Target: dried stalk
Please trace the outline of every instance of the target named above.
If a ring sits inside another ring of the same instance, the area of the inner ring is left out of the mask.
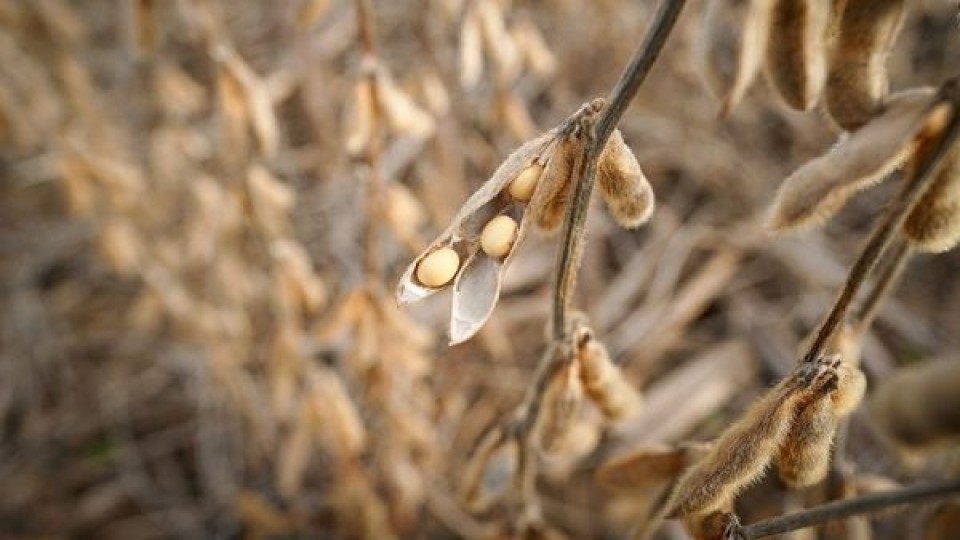
[[[903,225],[909,213],[935,179],[934,172],[960,134],[960,79],[952,79],[945,83],[940,91],[941,98],[954,106],[951,117],[935,147],[918,166],[914,178],[908,181],[874,228],[869,238],[849,272],[846,280],[831,309],[821,325],[802,361],[813,360],[822,354],[826,345],[843,322],[854,298]]]
[[[871,494],[826,504],[795,513],[766,520],[747,526],[735,525],[729,537],[736,540],[753,540],[846,518],[853,516],[875,512],[899,505],[928,502],[960,495],[960,480],[952,480],[938,483],[912,486],[897,490]]]
[[[533,429],[540,415],[544,391],[557,372],[574,357],[574,345],[570,339],[570,301],[575,285],[576,272],[582,256],[586,219],[597,170],[597,161],[605,145],[660,53],[684,5],[686,0],[666,0],[661,6],[644,41],[638,48],[613,89],[600,116],[587,132],[588,141],[574,168],[577,181],[574,196],[566,213],[563,234],[557,260],[554,284],[552,322],[552,341],[540,363],[535,380],[512,422],[505,429],[508,434],[516,439],[518,446],[518,460],[514,486],[518,504],[528,517],[537,513],[534,496],[536,473],[536,447],[532,438]]]
[[[381,105],[377,71],[378,64],[376,51],[375,28],[370,12],[369,0],[355,0],[355,7],[359,39],[362,52],[361,69],[361,77],[367,79],[367,89],[371,106],[371,135],[362,159],[367,167],[367,179],[365,186],[367,221],[364,234],[364,269],[368,286],[374,291],[382,288],[382,273],[383,266],[381,244],[383,206],[384,194],[384,180],[381,175],[381,162],[383,142],[382,127],[383,112]]]
[[[877,315],[880,308],[896,287],[904,270],[914,254],[913,248],[907,242],[901,242],[896,245],[886,265],[879,274],[853,318],[853,322],[856,327],[856,331],[861,334],[868,329]]]
[[[570,308],[569,304],[575,284],[576,270],[579,266],[584,238],[587,212],[596,176],[596,163],[601,151],[652,67],[671,32],[686,0],[664,0],[643,43],[638,47],[607,100],[607,104],[597,121],[583,156],[583,169],[578,171],[578,180],[575,193],[566,216],[554,283],[552,336],[557,341],[562,341],[566,336]]]

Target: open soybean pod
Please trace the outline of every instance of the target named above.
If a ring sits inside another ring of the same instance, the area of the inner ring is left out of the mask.
[[[839,34],[832,51],[825,93],[825,103],[830,116],[844,130],[854,130],[869,121],[889,91],[889,82],[886,67],[886,60],[902,26],[906,0],[846,0],[839,24]]]
[[[826,80],[827,60],[826,34],[831,12],[830,2],[823,0],[776,0],[772,14],[769,39],[766,51],[766,74],[788,105],[796,110],[809,110],[818,100]]]
[[[767,46],[773,0],[710,0],[704,11],[704,17],[699,38],[698,56],[701,64],[701,69],[708,87],[721,103],[721,116],[726,116],[741,100],[757,75]]]
[[[488,318],[499,296],[502,271],[522,240],[527,228],[524,204],[509,194],[508,185],[529,170],[544,167],[556,144],[556,129],[524,144],[507,158],[490,179],[465,202],[448,227],[409,266],[401,278],[396,291],[397,301],[402,304],[420,300],[453,285],[453,304],[450,327],[451,344],[462,342],[472,336]],[[481,241],[486,225],[499,216],[507,216],[519,225],[506,256],[494,257],[481,250]]]
[[[874,185],[899,166],[914,150],[917,137],[939,103],[939,99],[932,89],[925,88],[905,91],[891,96],[886,102],[881,113],[826,154],[808,162],[788,177],[778,191],[768,215],[767,227],[775,231],[782,232],[821,224],[829,219],[856,193]]]
[[[473,336],[489,318],[499,297],[503,272],[525,235],[532,220],[540,226],[541,209],[553,206],[557,198],[565,199],[572,185],[571,168],[566,166],[572,154],[582,149],[584,129],[588,121],[602,109],[604,101],[599,99],[586,104],[559,126],[524,144],[507,158],[488,181],[466,201],[447,228],[407,268],[400,280],[396,292],[397,302],[403,304],[422,299],[452,285],[453,292],[449,333],[451,345],[463,342]],[[564,160],[563,166],[558,166],[560,158]]]

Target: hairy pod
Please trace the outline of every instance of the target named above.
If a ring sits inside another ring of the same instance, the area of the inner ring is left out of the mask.
[[[638,407],[640,400],[639,394],[627,381],[621,369],[613,363],[606,348],[600,341],[588,336],[578,348],[578,360],[580,367],[579,374],[585,390],[590,399],[597,405],[605,417],[612,419],[623,418]]]
[[[778,451],[775,459],[781,479],[790,487],[799,488],[814,484],[825,478],[829,469],[832,445],[835,437],[840,418],[850,413],[862,399],[865,389],[865,379],[860,369],[841,363],[836,370],[838,376],[835,388],[812,401],[799,409],[797,416],[784,443]]]
[[[826,80],[827,58],[826,34],[831,12],[830,2],[819,0],[776,0],[771,16],[770,35],[766,51],[766,74],[788,105],[796,110],[809,110],[818,100]]]
[[[571,135],[559,140],[553,153],[547,162],[540,178],[537,192],[530,203],[530,212],[534,223],[542,232],[555,232],[564,220],[566,210],[571,198],[574,184],[573,177],[577,157],[582,147],[579,141]]]
[[[543,397],[542,408],[535,430],[538,436],[541,448],[548,452],[553,452],[562,447],[565,439],[579,414],[583,399],[584,390],[580,380],[580,366],[575,360],[557,372],[552,381],[548,385]]]
[[[920,365],[904,368],[879,386],[871,401],[871,409],[880,424],[894,440],[908,450],[922,450],[960,439],[960,361],[953,360],[928,361]]]
[[[654,211],[654,195],[651,187],[631,149],[626,144],[619,129],[615,129],[611,135],[599,157],[597,168],[597,185],[610,213],[619,224],[626,228],[635,228],[648,221]]]
[[[840,19],[837,39],[831,55],[829,72],[825,92],[825,103],[830,116],[840,128],[851,131],[865,124],[876,112],[889,90],[886,62],[903,22],[905,7],[905,0],[847,0]]]
[[[798,407],[805,406],[836,387],[838,359],[834,357],[821,357],[814,361],[802,363],[776,386],[750,406],[740,419],[726,430],[716,439],[712,451],[691,467],[679,480],[666,506],[671,517],[697,516],[725,510],[742,490],[760,478],[771,460],[788,436],[797,414]]]
[[[960,242],[960,145],[955,145],[945,157],[934,181],[912,210],[904,224],[903,234],[915,249],[926,252],[938,253],[950,250]]]
[[[916,138],[937,108],[937,96],[931,88],[909,90],[893,95],[886,101],[882,112],[859,130],[851,134],[828,153],[806,163],[784,180],[768,213],[767,226],[774,231],[796,230],[823,223],[834,215],[855,194],[879,182],[902,163],[914,151]]]

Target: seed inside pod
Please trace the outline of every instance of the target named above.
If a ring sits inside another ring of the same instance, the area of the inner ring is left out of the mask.
[[[440,287],[450,282],[456,274],[460,265],[460,259],[458,254],[451,248],[445,247],[436,250],[423,258],[418,264],[416,270],[416,277],[419,282],[428,287]]]
[[[481,248],[488,255],[495,258],[500,258],[506,256],[510,251],[516,239],[518,230],[518,223],[510,217],[505,215],[501,215],[491,219],[484,228],[481,234]]]
[[[521,202],[529,202],[532,197],[543,171],[543,166],[538,163],[534,163],[525,169],[509,184],[508,193],[512,198]]]

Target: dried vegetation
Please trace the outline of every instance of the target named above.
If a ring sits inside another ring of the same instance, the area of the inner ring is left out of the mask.
[[[630,110],[620,118],[634,91],[605,97],[653,20],[671,32],[652,2],[425,0],[420,2],[200,0],[150,1],[0,0],[0,507],[0,537],[185,538],[606,538],[635,537],[756,538],[783,525],[772,518],[832,501],[862,498],[870,509],[929,496],[908,486],[956,477],[960,380],[958,345],[960,206],[959,82],[960,35],[954,5],[932,0],[705,0],[687,5]],[[840,520],[787,535],[823,539],[951,538],[960,515],[956,501],[872,518],[835,511]],[[588,211],[592,176],[607,211]]]

